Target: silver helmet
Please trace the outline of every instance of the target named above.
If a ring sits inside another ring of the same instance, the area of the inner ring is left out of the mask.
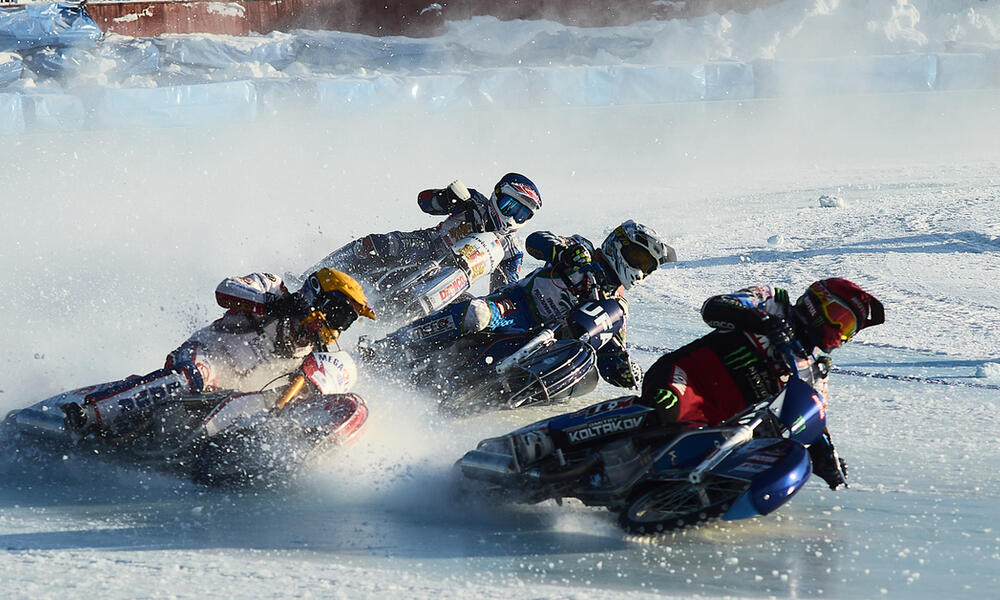
[[[613,269],[623,287],[628,290],[663,264],[677,261],[675,250],[664,242],[660,236],[650,227],[628,220],[613,230],[601,245],[601,251],[607,262]]]

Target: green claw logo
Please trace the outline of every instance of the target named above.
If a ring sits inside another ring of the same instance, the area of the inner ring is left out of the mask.
[[[674,406],[679,400],[678,396],[670,389],[658,389],[655,399],[657,404],[665,404],[664,409],[668,409]]]

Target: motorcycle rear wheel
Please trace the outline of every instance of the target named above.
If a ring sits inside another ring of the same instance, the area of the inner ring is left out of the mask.
[[[723,515],[737,498],[745,492],[749,485],[746,481],[708,475],[701,484],[693,484],[686,479],[680,479],[657,482],[649,485],[636,492],[619,515],[619,525],[629,533],[648,535],[680,529],[709,521]]]

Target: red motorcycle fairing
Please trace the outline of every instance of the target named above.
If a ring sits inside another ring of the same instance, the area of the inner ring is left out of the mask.
[[[325,431],[325,437],[330,443],[343,444],[351,442],[364,430],[369,414],[369,409],[361,396],[352,393],[308,396],[295,401],[286,409],[288,418],[303,428],[318,432]]]

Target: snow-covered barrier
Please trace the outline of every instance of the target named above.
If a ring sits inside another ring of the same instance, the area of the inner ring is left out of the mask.
[[[806,60],[759,60],[754,63],[756,93],[757,97],[774,97],[855,93],[883,93],[932,91],[935,87],[938,68],[937,56],[929,54],[904,54],[899,55],[848,57]]]
[[[96,123],[106,127],[158,127],[212,125],[254,121],[257,115],[257,95],[255,85],[249,81],[228,82],[156,88],[138,88],[104,89],[95,111]]]
[[[738,63],[711,63],[706,65],[674,66],[612,66],[602,67],[502,68],[478,70],[467,74],[357,77],[345,77],[316,81],[316,101],[321,108],[331,112],[391,105],[430,109],[487,107],[510,108],[526,108],[542,106],[600,106],[754,98],[753,70],[749,65]]]
[[[987,53],[966,53],[944,54],[937,55],[938,65],[934,89],[939,91],[956,90],[981,89],[993,87],[1000,87],[1000,50]]]
[[[56,131],[79,130],[83,129],[88,125],[87,112],[83,100],[79,97],[71,94],[59,93],[33,93],[22,93],[26,125],[29,129],[43,131]]]
[[[8,52],[0,52],[0,88],[20,78],[23,68],[23,60],[20,55]]]
[[[44,47],[93,46],[101,38],[102,32],[80,4],[62,3],[31,3],[25,5],[0,11],[0,51],[23,50]]]
[[[49,47],[36,50],[27,54],[24,62],[35,74],[54,79],[69,87],[73,87],[78,84],[88,84],[104,86],[123,82],[134,76],[152,74],[160,69],[160,56],[157,47],[148,40],[117,37],[92,48],[70,47]]]
[[[153,42],[168,62],[205,68],[226,69],[249,63],[268,64],[276,69],[282,69],[295,60],[300,42],[294,37],[286,33],[274,32],[267,36],[242,37],[238,36],[173,35],[154,38]]]
[[[226,39],[225,47],[214,47],[204,39],[139,40],[118,36],[94,48],[48,48],[31,50],[23,61],[2,59],[19,53],[0,54],[0,86],[15,80],[20,69],[43,75],[65,86],[11,86],[22,92],[45,89],[51,92],[82,90],[79,98],[72,93],[30,94],[16,101],[7,98],[2,133],[16,133],[26,128],[55,129],[89,127],[164,127],[235,123],[312,108],[331,115],[380,109],[425,110],[487,110],[491,108],[513,108],[628,105],[863,93],[932,93],[939,90],[1000,88],[1000,52],[989,51],[940,54],[911,54],[807,60],[721,61],[688,65],[535,66],[482,68],[445,72],[423,71],[392,73],[360,69],[351,74],[313,74],[296,59],[299,42],[284,33],[259,38]],[[205,76],[223,80],[206,83]]]
[[[25,123],[22,98],[19,94],[11,93],[0,93],[0,135],[8,135],[21,133],[25,131]]]

